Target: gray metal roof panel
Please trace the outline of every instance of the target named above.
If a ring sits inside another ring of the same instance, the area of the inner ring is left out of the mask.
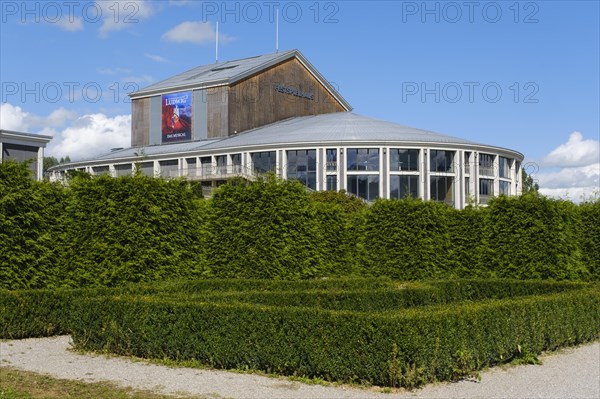
[[[461,144],[467,145],[500,148],[446,135],[367,117],[348,112],[335,113],[291,118],[247,131],[236,136],[218,139],[212,139],[179,143],[128,148],[114,151],[92,159],[75,162],[73,164],[84,163],[92,161],[96,163],[111,162],[122,159],[129,159],[146,156],[151,157],[166,154],[180,154],[180,156],[196,151],[208,151],[212,152],[225,151],[234,148],[239,148],[259,146],[298,146],[304,143],[311,145],[321,143],[328,143],[346,146],[368,142],[378,142],[382,144],[403,143],[419,145],[428,144],[432,145]]]
[[[190,152],[204,147],[219,140],[207,140],[179,143],[133,147],[116,150],[109,153],[98,156],[88,160],[78,161],[80,162],[93,161],[111,160],[123,158],[150,156],[175,153]]]
[[[198,88],[232,84],[276,64],[295,57],[301,61],[308,69],[331,93],[348,111],[352,110],[351,106],[339,93],[298,50],[285,51],[218,63],[199,66],[129,94],[130,98],[137,98],[154,95],[170,91],[187,90]]]
[[[274,61],[279,62],[291,57],[297,53],[296,49],[282,52],[268,54],[236,60],[221,62],[213,64],[202,65],[151,85],[129,95],[133,97],[142,96],[146,93],[150,93],[192,86],[201,87],[207,85],[220,83],[227,84],[237,79],[236,78],[260,69]]]
[[[366,117],[349,112],[339,112],[327,114],[292,118],[277,122],[242,133],[207,145],[202,149],[213,149],[278,144],[295,144],[305,142],[315,143],[324,142],[338,142],[347,145],[354,141],[359,142],[374,141],[397,142],[436,143],[482,145],[471,141],[424,130]]]

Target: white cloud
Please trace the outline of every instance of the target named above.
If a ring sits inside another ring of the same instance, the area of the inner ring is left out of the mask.
[[[569,199],[576,202],[598,195],[600,188],[600,142],[592,139],[584,140],[582,134],[578,132],[573,132],[566,143],[560,145],[548,154],[542,161],[539,173],[531,174],[535,181],[539,184],[541,193],[551,197]]]
[[[4,102],[0,107],[0,128],[5,129],[53,136],[44,153],[48,156],[63,157],[68,155],[72,160],[91,158],[98,155],[109,152],[111,148],[120,147],[129,147],[131,134],[131,115],[118,115],[113,118],[101,113],[90,114],[79,117],[73,112],[61,107],[53,111],[47,116],[40,116],[24,111],[21,107],[12,105]]]
[[[112,117],[100,113],[81,116],[71,126],[54,135],[53,139],[49,144],[46,151],[47,156],[63,157],[68,155],[73,160],[91,158],[100,154],[109,152],[111,148],[120,147],[129,147],[131,134],[131,115],[120,115]]]
[[[70,111],[62,107],[57,109],[50,113],[50,115],[42,120],[41,124],[45,125],[48,127],[60,127],[64,126],[67,122],[76,118],[76,114],[72,111]]]
[[[97,68],[97,72],[102,75],[116,75],[126,73],[130,73],[131,71],[130,69],[122,68],[116,67],[118,68]]]
[[[27,119],[29,118],[29,113],[25,112],[18,106],[14,106],[8,103],[2,103],[0,106],[0,128],[8,130],[19,131],[26,131],[28,127]]]
[[[212,22],[190,21],[186,21],[176,26],[162,35],[162,39],[165,40],[177,43],[188,43],[197,44],[214,43],[216,39],[216,32]],[[220,33],[219,38],[219,43],[226,43],[235,39],[233,37]]]
[[[143,55],[147,58],[157,62],[164,63],[168,62],[168,60],[161,56],[147,53]]]
[[[176,6],[185,6],[189,5],[194,4],[195,0],[170,0],[169,3],[169,5]]]
[[[152,15],[154,11],[149,1],[145,0],[114,0],[108,1],[100,0],[96,0],[96,5],[102,13],[103,19],[102,24],[99,29],[100,36],[105,39],[110,32],[122,30],[135,25],[144,19]]]
[[[41,116],[29,113],[25,111],[19,106],[14,106],[9,103],[0,104],[0,126],[2,129],[26,132],[31,132],[31,130],[60,128],[66,125],[66,123],[76,118],[76,114],[62,107],[53,111],[47,116]]]
[[[567,167],[584,166],[594,162],[598,162],[600,158],[600,141],[590,139],[584,140],[583,135],[579,132],[572,132],[566,144],[562,144],[555,149],[543,159],[543,164],[549,166]]]
[[[61,18],[56,24],[58,27],[66,31],[73,32],[80,31],[84,29],[83,24],[83,22],[81,18]]]

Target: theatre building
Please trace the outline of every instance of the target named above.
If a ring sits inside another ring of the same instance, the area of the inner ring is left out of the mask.
[[[207,191],[233,178],[255,179],[266,172],[273,172],[285,179],[299,180],[310,190],[344,190],[370,201],[380,198],[402,198],[409,196],[445,202],[461,209],[468,203],[485,203],[492,195],[520,195],[522,154],[513,150],[487,145],[355,114],[349,104],[298,50],[293,50],[197,67],[130,94],[132,102],[131,148],[118,149],[94,159],[59,165],[52,169],[53,176],[60,179],[67,170],[82,170],[94,174],[109,174],[116,177],[130,174],[137,168],[144,174],[169,178],[184,178],[201,182]]]

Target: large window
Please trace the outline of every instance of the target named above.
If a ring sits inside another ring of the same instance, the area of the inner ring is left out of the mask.
[[[132,164],[119,164],[114,166],[115,168],[117,178],[118,177],[131,175],[132,173]]]
[[[450,176],[430,176],[430,196],[432,200],[453,204],[454,200],[454,178]]]
[[[287,152],[287,178],[301,181],[305,186],[316,191],[316,150],[291,150]]]
[[[470,183],[470,179],[469,177],[465,177],[465,182],[464,187],[465,197],[469,197],[471,194]]]
[[[465,152],[464,155],[464,174],[470,174],[471,159],[472,153],[470,152]]]
[[[392,175],[390,178],[390,198],[395,199],[400,199],[408,197],[418,198],[419,194],[419,176],[397,175]]]
[[[347,159],[347,171],[379,171],[379,149],[346,149]]]
[[[452,151],[434,150],[430,150],[430,172],[446,172],[450,173],[454,172],[454,157],[455,153]]]
[[[277,170],[276,169],[276,151],[270,151],[268,152],[264,152],[252,153],[251,157],[254,168],[254,170],[260,173],[265,173]]]
[[[154,177],[154,162],[144,162],[139,164],[139,170],[146,176]]]
[[[169,160],[159,161],[160,169],[162,178],[163,177],[179,177],[178,174],[178,160],[174,159],[176,160]]]
[[[413,149],[390,149],[390,171],[419,171],[418,161],[419,155],[419,150]]]
[[[212,161],[211,157],[203,157],[199,160],[201,160],[201,175],[211,175],[212,173]]]
[[[187,172],[186,172],[188,177],[192,177],[197,175],[197,158],[187,158],[184,165],[186,166]]]
[[[242,160],[241,154],[237,153],[239,154],[232,154],[231,156],[231,160],[233,167],[233,172],[236,173],[240,173],[241,171],[241,164],[242,166],[241,158]]]
[[[109,172],[109,166],[97,166],[92,168],[94,174],[97,175],[108,174]]]
[[[337,171],[337,149],[326,149],[326,170],[329,171]]]
[[[349,175],[347,178],[347,191],[350,193],[360,197],[369,201],[373,201],[379,197],[379,175]]]
[[[494,180],[492,179],[480,179],[479,182],[479,192],[480,196],[493,196],[494,194]]]
[[[510,176],[510,160],[507,158],[503,157],[499,157],[499,177],[505,178],[509,178]]]
[[[494,156],[489,154],[480,154],[479,159],[479,171],[480,175],[494,176]]]
[[[225,155],[220,155],[215,157],[217,168],[217,173],[220,174],[226,174],[227,172],[227,156]]]
[[[338,180],[337,175],[327,175],[326,178],[326,190],[329,191],[338,191]]]
[[[499,183],[499,194],[510,195],[510,189],[511,183],[507,181],[502,181],[502,179]]]

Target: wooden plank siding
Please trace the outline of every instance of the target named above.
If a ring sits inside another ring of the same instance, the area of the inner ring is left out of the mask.
[[[229,98],[228,93],[230,89],[229,86],[221,86],[208,89],[207,92],[207,122],[208,138],[218,138],[227,137],[229,130],[228,123],[229,103],[228,105]]]
[[[133,100],[132,101],[132,123],[131,146],[133,147],[149,145],[150,127],[150,98],[142,98]]]
[[[299,60],[294,58],[283,62],[235,84],[229,88],[228,136],[250,129],[292,117],[312,115],[345,111],[344,107],[335,99],[307,69]],[[314,95],[313,99],[306,98],[287,93],[283,93],[275,89],[276,85],[299,90]],[[209,117],[209,138],[211,130],[210,117]]]

